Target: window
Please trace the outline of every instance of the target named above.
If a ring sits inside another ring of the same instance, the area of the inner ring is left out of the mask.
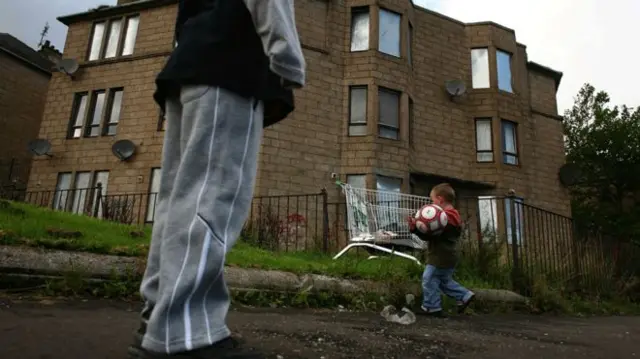
[[[376,175],[376,187],[378,191],[382,191],[377,193],[377,202],[374,208],[376,218],[379,229],[383,229],[400,224],[404,224],[407,218],[401,218],[401,213],[397,209],[400,205],[400,195],[402,184],[402,179],[398,178]]]
[[[106,118],[108,118],[103,131],[103,135],[113,136],[116,135],[118,125],[120,118],[121,109],[123,93],[123,89],[115,89],[110,92],[110,96],[108,104],[107,113]]]
[[[101,188],[100,195],[105,196],[107,192],[109,175],[109,171],[97,171],[94,176],[92,185],[91,187],[95,189],[100,183]],[[98,203],[98,191],[94,190],[92,203],[96,206],[97,205],[98,212],[97,215],[98,219],[103,217],[103,208],[102,203]]]
[[[478,196],[478,215],[481,235],[484,240],[495,240],[497,236],[498,230],[497,201],[496,197],[492,196]]]
[[[413,26],[409,23],[408,27],[407,38],[407,59],[410,66],[412,66],[412,58],[413,38]]]
[[[504,91],[509,92],[513,92],[512,87],[511,64],[511,54],[503,51],[498,50],[496,53],[497,67],[497,71],[498,89]]]
[[[401,15],[384,9],[380,9],[379,16],[379,51],[383,53],[398,57],[400,57],[400,53],[401,49],[400,44]]]
[[[123,88],[116,88],[108,91],[102,90],[96,90],[91,93],[90,97],[88,93],[82,93],[76,94],[74,101],[69,129],[68,138],[80,138],[84,132],[84,137],[112,136],[116,134],[121,115],[123,96]]]
[[[493,162],[492,134],[492,121],[490,118],[486,119],[476,119],[475,123],[476,129],[476,152],[477,162]]]
[[[154,220],[156,204],[157,204],[157,197],[160,189],[161,168],[153,168],[151,171],[150,185],[149,189],[148,198],[146,218],[146,222],[153,222]]]
[[[354,86],[350,88],[349,126],[348,131],[348,136],[363,136],[367,134],[367,86]]]
[[[370,26],[370,18],[368,8],[352,8],[351,29],[351,52],[361,51],[369,50]]]
[[[471,50],[472,74],[472,86],[474,89],[489,88],[490,86],[489,66],[488,49],[484,48],[480,48]]]
[[[75,178],[73,190],[73,204],[71,210],[74,213],[78,214],[82,214],[86,212],[90,207],[87,201],[87,195],[90,190],[91,192],[91,186],[92,172],[77,172]]]
[[[125,56],[133,54],[137,37],[139,22],[139,16],[134,16],[127,19],[126,31],[123,48],[122,55]]]
[[[96,137],[100,135],[100,128],[103,111],[105,102],[105,98],[106,94],[104,90],[93,91],[91,105],[87,119],[91,120],[87,124],[86,132],[85,133],[85,137]]]
[[[513,122],[505,120],[502,120],[502,133],[503,163],[511,165],[519,165],[518,155],[517,134],[517,124]]]
[[[413,132],[415,127],[414,120],[415,122],[414,113],[414,104],[413,100],[409,97],[408,110],[408,115],[409,119],[408,126],[408,130],[409,144],[412,148],[413,146],[413,140],[414,136]]]
[[[512,209],[515,214],[515,227],[516,231],[515,233],[517,244],[521,246],[523,238],[522,232],[523,230],[522,226],[524,217],[523,211],[524,209],[524,202],[523,198],[515,197],[513,198],[505,198],[505,225],[506,229],[507,241],[509,244],[513,244],[513,228]],[[512,200],[513,202],[513,208],[512,205]]]
[[[105,171],[90,172],[84,171],[82,172],[76,172],[75,176],[69,172],[59,173],[56,186],[56,191],[54,195],[53,209],[56,210],[70,211],[77,214],[81,214],[88,213],[92,214],[97,202],[97,191],[94,190],[100,182],[102,186],[102,195],[106,194],[109,172]],[[98,209],[98,215],[101,216],[101,205]]]
[[[383,88],[379,88],[379,97],[378,101],[379,105],[379,114],[378,133],[379,137],[397,140],[399,139],[399,126],[400,104],[400,94],[399,92]]]
[[[362,174],[355,174],[351,175],[347,175],[347,184],[348,184],[355,188],[366,188],[366,175]]]
[[[67,201],[69,197],[69,193],[71,188],[72,173],[59,173],[58,175],[55,194],[54,193],[53,206],[53,210],[67,210]]]
[[[132,55],[133,53],[137,36],[139,21],[139,16],[133,16],[125,18],[118,18],[94,23],[91,35],[88,59],[90,61],[113,58],[120,56],[125,56]]]
[[[84,119],[86,114],[86,110],[88,98],[88,93],[79,93],[75,95],[73,107],[72,114],[71,124],[69,134],[69,138],[77,138],[81,137],[84,124]]]

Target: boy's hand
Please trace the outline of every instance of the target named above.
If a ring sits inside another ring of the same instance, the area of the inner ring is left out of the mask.
[[[409,216],[408,215],[407,220],[409,227],[409,231],[412,233],[414,233],[416,229],[416,223],[415,219],[411,216]]]

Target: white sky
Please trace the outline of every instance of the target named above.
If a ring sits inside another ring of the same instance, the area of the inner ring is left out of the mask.
[[[413,0],[416,4],[439,12],[465,22],[492,21],[514,29],[519,42],[527,45],[529,59],[565,73],[558,93],[559,113],[572,105],[573,97],[585,82],[590,82],[599,90],[604,90],[609,93],[614,104],[626,104],[630,106],[640,106],[640,91],[635,88],[635,84],[640,84],[640,67],[637,63],[640,56],[640,46],[637,39],[640,35],[640,0],[543,0]],[[80,12],[99,5],[114,5],[116,0],[0,0],[0,32],[8,32],[35,48],[40,38],[39,33],[47,21],[51,26],[48,38],[58,48],[63,48],[67,28],[55,20],[57,16]]]

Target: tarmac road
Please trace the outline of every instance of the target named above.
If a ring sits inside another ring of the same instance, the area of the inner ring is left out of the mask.
[[[288,358],[417,358],[532,359],[536,358],[597,359],[640,358],[640,317],[603,317],[583,319],[517,315],[493,315],[453,317],[447,320],[419,317],[417,323],[407,326],[388,323],[376,313],[275,309],[255,309],[242,307],[233,309],[229,316],[230,326],[252,345],[261,348],[273,357]],[[0,359],[123,359],[133,331],[137,326],[139,306],[119,302],[97,301],[54,301],[24,302],[13,299],[0,299]]]

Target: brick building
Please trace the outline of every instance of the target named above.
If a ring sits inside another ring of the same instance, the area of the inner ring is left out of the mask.
[[[43,45],[40,53],[9,34],[0,33],[0,186],[5,186],[11,184],[26,185],[31,165],[31,154],[28,150],[28,142],[38,136],[53,65],[51,59],[60,54],[48,44]]]
[[[296,0],[297,22],[308,66],[308,85],[296,94],[296,111],[287,119],[265,131],[256,195],[316,193],[325,186],[331,199],[339,201],[340,193],[331,180],[332,172],[356,185],[425,194],[435,182],[450,181],[463,196],[502,195],[512,188],[525,202],[567,215],[570,211],[568,197],[556,177],[564,159],[561,117],[557,115],[556,94],[562,74],[528,60],[525,46],[516,41],[515,31],[491,22],[466,24],[414,5],[410,0]],[[53,74],[40,136],[52,142],[54,158],[38,158],[33,165],[29,187],[42,189],[87,187],[101,181],[108,193],[155,191],[163,137],[163,121],[152,98],[154,79],[174,45],[175,0],[119,1],[117,6],[101,8],[58,18],[69,27],[64,54],[80,62],[80,71],[72,78],[59,73]],[[120,161],[110,152],[113,142],[124,139],[132,141],[138,150],[132,160]],[[466,83],[467,92],[452,99],[445,89],[445,82],[458,79]]]

